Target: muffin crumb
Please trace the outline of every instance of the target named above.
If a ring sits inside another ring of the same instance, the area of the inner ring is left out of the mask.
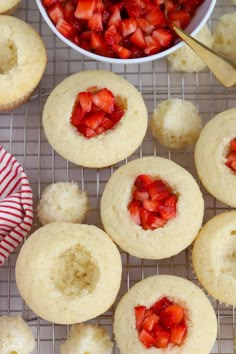
[[[88,325],[82,324],[75,324],[77,325],[72,325],[70,329],[69,338],[61,345],[60,354],[71,354],[69,353],[78,354],[111,354],[113,346],[113,344],[109,337],[107,331],[102,327],[96,325],[86,324]]]
[[[81,190],[76,183],[72,182],[58,182],[49,185],[45,188],[43,192],[37,208],[37,212],[40,223],[43,225],[56,221],[63,221],[77,223],[82,223],[84,220],[88,210],[89,205],[87,196],[86,192]]]

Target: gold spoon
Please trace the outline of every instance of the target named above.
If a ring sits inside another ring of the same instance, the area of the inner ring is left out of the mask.
[[[174,24],[168,17],[167,0],[164,0],[165,6],[165,15],[167,19],[171,24],[171,27],[180,38],[197,54],[208,67],[221,83],[226,87],[231,87],[236,85],[236,64],[219,53],[213,50],[189,35],[181,29]]]

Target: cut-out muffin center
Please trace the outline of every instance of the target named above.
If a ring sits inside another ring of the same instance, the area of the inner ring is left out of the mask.
[[[167,348],[169,344],[172,345],[182,345],[187,334],[187,329],[186,316],[184,308],[180,305],[172,301],[166,297],[163,297],[154,304],[149,308],[145,306],[141,305],[137,306],[134,309],[136,326],[138,337],[141,343],[147,348],[155,347],[158,348]]]
[[[0,74],[6,74],[14,68],[17,64],[17,50],[14,44],[11,40],[3,40],[2,42],[0,38]]]
[[[121,120],[124,115],[127,108],[127,104],[126,100],[120,96],[115,97],[111,91],[106,88],[99,89],[95,86],[89,88],[83,92],[79,92],[73,108],[70,120],[71,124],[77,128],[78,132],[87,138],[92,138],[106,132],[114,127]]]
[[[157,228],[163,227],[169,220],[176,217],[176,210],[178,197],[173,191],[172,189],[166,182],[159,178],[155,178],[149,175],[142,174],[136,177],[134,184],[131,199],[131,201],[128,206],[128,208],[131,217],[135,223],[141,227],[146,230],[153,230]]]
[[[230,142],[228,154],[227,153],[225,165],[231,169],[235,174],[236,172],[236,138],[235,138],[230,141]]]
[[[55,260],[52,272],[52,279],[56,288],[62,293],[66,296],[71,297],[81,296],[92,293],[96,287],[97,283],[99,279],[99,269],[97,264],[90,253],[83,247],[79,243],[77,245],[65,251],[58,256]]]

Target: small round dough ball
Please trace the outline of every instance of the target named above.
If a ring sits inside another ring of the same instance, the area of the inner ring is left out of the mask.
[[[198,113],[196,107],[190,101],[186,101],[179,99],[169,99],[158,104],[156,109],[154,110],[151,121],[151,128],[153,136],[162,144],[167,147],[172,149],[176,149],[183,148],[195,142],[199,135],[202,128],[202,122],[201,118]]]
[[[41,224],[44,225],[56,221],[63,221],[77,223],[82,223],[85,218],[89,206],[88,202],[88,198],[86,192],[79,189],[77,184],[73,182],[56,182],[58,183],[51,184],[46,187],[43,192],[37,208],[38,217]]]
[[[31,330],[25,322],[20,316],[14,317],[4,316],[0,316],[0,354],[27,354],[31,353],[34,349],[35,345],[35,340]]]
[[[84,353],[89,354],[111,354],[112,352],[113,344],[106,330],[102,327],[95,325],[76,324],[71,326],[70,330],[69,339],[66,340],[64,344],[62,344],[60,350],[60,354],[80,354]]]
[[[236,12],[232,13],[230,13],[225,15],[220,18],[218,23],[215,29],[214,36],[213,49],[220,52],[226,56],[228,58],[234,61],[236,61]]]
[[[170,64],[172,72],[173,71],[182,72],[198,72],[206,68],[206,64],[199,58],[189,46],[185,44],[179,49],[173,53],[168,56],[168,60]],[[212,48],[213,42],[213,37],[207,25],[205,25],[199,32],[195,37],[195,38],[209,47]]]

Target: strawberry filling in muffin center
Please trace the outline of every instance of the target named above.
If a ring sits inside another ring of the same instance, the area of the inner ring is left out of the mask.
[[[87,138],[92,138],[101,134],[114,127],[121,119],[125,113],[125,105],[121,98],[115,97],[111,91],[106,88],[99,89],[95,86],[89,88],[85,91],[79,93],[75,102],[70,120],[72,125],[76,127],[79,133],[80,133]]]
[[[181,346],[187,334],[186,316],[183,307],[177,304],[165,297],[164,297],[159,300],[152,306],[149,309],[145,306],[136,306],[134,309],[135,315],[136,329],[138,332],[138,337],[141,343],[147,348],[153,347],[160,348],[167,348],[169,344]]]
[[[230,168],[233,172],[236,172],[236,138],[232,140],[231,139],[230,145],[230,149],[226,157],[226,160],[225,165]]]
[[[148,230],[153,230],[160,227],[163,227],[168,221],[176,216],[177,196],[170,187],[167,183],[160,179],[156,179],[149,175],[141,174],[135,180],[133,188],[132,199],[128,206],[131,217],[137,225],[140,225],[143,229]]]

